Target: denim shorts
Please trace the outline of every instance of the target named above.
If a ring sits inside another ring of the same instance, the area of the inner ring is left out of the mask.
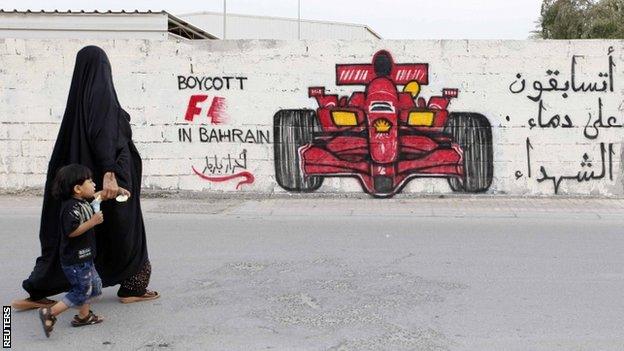
[[[86,262],[70,265],[62,265],[62,269],[70,284],[71,288],[67,294],[63,297],[62,301],[69,307],[79,307],[102,294],[102,282],[95,268],[93,261],[91,260]]]

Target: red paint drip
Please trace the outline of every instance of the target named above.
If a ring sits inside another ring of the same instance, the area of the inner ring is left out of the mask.
[[[250,172],[246,171],[236,173],[232,175],[226,176],[217,176],[215,177],[211,176],[207,176],[201,172],[197,170],[192,166],[193,171],[202,179],[214,182],[222,182],[237,178],[243,177],[244,179],[239,182],[236,187],[237,191],[244,184],[251,184],[255,181],[255,177]]]
[[[211,117],[211,123],[217,125],[225,123],[227,118],[226,111],[226,99],[223,97],[219,97],[215,96],[212,102],[208,112],[208,116]]]

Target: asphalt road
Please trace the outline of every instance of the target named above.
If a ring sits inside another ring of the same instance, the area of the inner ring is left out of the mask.
[[[104,298],[93,308],[107,319],[101,325],[73,329],[69,324],[73,312],[62,315],[50,339],[45,339],[35,312],[12,313],[12,346],[16,350],[318,350],[624,350],[624,200],[463,198],[398,198],[387,200],[330,198],[250,199],[144,199],[144,210],[153,275],[151,287],[162,293],[162,299],[152,302],[124,305],[117,302],[115,288],[104,289]],[[37,235],[41,198],[1,196],[0,205],[1,268],[0,297],[4,305],[24,295],[19,284],[31,271],[39,250]]]

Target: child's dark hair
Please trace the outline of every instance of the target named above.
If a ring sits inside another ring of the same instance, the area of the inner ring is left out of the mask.
[[[53,185],[52,192],[54,197],[64,200],[71,198],[74,193],[74,185],[80,185],[88,179],[92,178],[92,173],[89,168],[79,164],[70,164],[59,169],[56,174]]]

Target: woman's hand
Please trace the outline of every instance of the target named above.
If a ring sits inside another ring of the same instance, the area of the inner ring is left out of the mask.
[[[102,200],[106,200],[115,198],[119,192],[119,187],[116,180],[115,176],[113,172],[106,172],[103,178],[103,188],[101,192],[102,194]]]
[[[126,189],[122,187],[119,187],[119,191],[118,196],[124,196],[128,198],[131,196],[131,193]]]

